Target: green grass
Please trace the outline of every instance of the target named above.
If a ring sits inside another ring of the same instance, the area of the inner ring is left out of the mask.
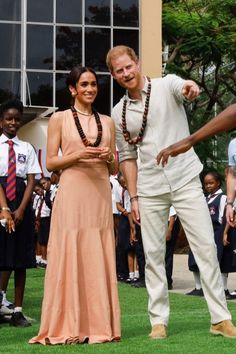
[[[44,270],[37,269],[28,271],[27,284],[24,307],[25,313],[32,318],[37,320],[30,328],[13,328],[6,324],[0,324],[0,353],[8,354],[43,353],[86,353],[127,354],[140,353],[144,354],[157,353],[163,354],[167,353],[188,354],[194,353],[201,354],[220,353],[231,354],[236,352],[236,340],[212,336],[209,332],[209,316],[206,304],[204,298],[189,297],[179,294],[170,294],[171,316],[169,326],[169,336],[167,340],[151,340],[147,337],[150,330],[150,326],[147,311],[147,296],[146,289],[136,289],[125,284],[119,284],[119,290],[121,307],[122,339],[119,343],[111,343],[90,345],[86,344],[80,345],[55,346],[29,345],[27,341],[38,333],[43,287]],[[236,321],[236,303],[228,302],[229,308]],[[12,299],[12,290],[13,286],[12,281],[9,285],[8,298]]]

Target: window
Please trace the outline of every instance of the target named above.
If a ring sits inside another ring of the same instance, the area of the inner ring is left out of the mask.
[[[21,19],[21,1],[19,0],[0,0],[0,21],[4,20],[5,21],[20,21]]]
[[[112,105],[119,100],[124,91],[114,83],[106,66],[105,60],[107,52],[112,45],[125,44],[133,47],[138,54],[139,50],[139,0],[50,0],[0,0],[0,45],[1,49],[0,64],[0,103],[10,97],[19,97],[25,105],[36,106],[57,107],[62,110],[70,106],[70,95],[65,85],[65,79],[67,74],[73,66],[78,64],[90,66],[97,72],[100,90],[95,103],[97,110],[103,113],[110,114]]]

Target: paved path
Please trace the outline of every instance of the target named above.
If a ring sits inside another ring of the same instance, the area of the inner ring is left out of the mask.
[[[173,279],[173,288],[172,292],[181,293],[185,293],[192,290],[195,287],[192,273],[188,269],[188,255],[182,254],[175,254],[174,257]],[[231,273],[229,274],[228,283],[228,288],[230,292],[236,290],[236,273]]]

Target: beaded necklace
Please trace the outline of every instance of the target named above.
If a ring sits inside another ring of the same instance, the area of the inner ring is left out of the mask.
[[[74,106],[71,106],[71,110],[74,118],[75,124],[79,133],[80,136],[83,143],[86,147],[88,146],[95,147],[99,146],[100,143],[102,138],[102,126],[100,118],[98,113],[96,110],[92,109],[93,114],[94,114],[98,130],[98,132],[96,140],[94,143],[91,143],[87,138],[82,128],[77,112]]]
[[[149,77],[147,77],[148,83],[146,100],[145,101],[145,105],[142,123],[142,125],[138,134],[135,138],[132,139],[130,135],[130,133],[127,129],[126,117],[126,113],[127,99],[124,99],[122,111],[122,129],[124,138],[129,144],[133,145],[138,143],[142,141],[146,126],[147,122],[147,117],[149,109],[149,105],[151,89],[151,81]]]

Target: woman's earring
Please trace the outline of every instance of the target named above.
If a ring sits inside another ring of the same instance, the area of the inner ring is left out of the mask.
[[[77,92],[72,92],[71,95],[73,98],[77,95]]]

